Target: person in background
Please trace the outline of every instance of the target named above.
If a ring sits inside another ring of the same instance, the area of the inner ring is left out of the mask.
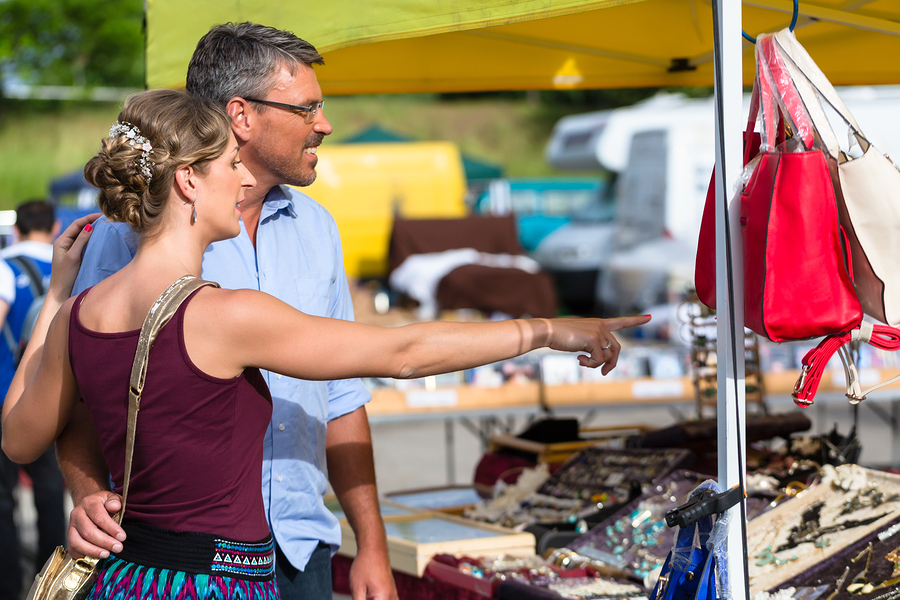
[[[0,320],[3,324],[3,334],[0,340],[0,407],[14,375],[23,340],[28,334],[29,313],[38,307],[50,276],[52,251],[51,244],[59,230],[53,206],[42,200],[31,200],[19,205],[16,210],[15,237],[16,243],[0,251],[0,307]],[[52,447],[34,461],[21,467],[31,479],[37,517],[38,545],[35,563],[40,566],[65,539],[64,484]],[[19,537],[14,517],[16,503],[14,495],[20,475],[20,466],[0,453],[0,599],[15,599],[19,597],[23,578]]]

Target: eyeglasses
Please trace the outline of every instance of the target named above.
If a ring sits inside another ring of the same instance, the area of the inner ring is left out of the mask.
[[[244,98],[248,101],[255,102],[286,109],[297,111],[304,113],[305,122],[309,124],[313,123],[316,119],[318,114],[323,108],[324,104],[324,100],[307,106],[301,106],[278,102],[251,98]]]

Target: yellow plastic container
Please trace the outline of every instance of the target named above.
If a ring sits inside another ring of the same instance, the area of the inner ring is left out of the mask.
[[[358,144],[331,144],[327,142],[318,148],[317,181],[302,190],[323,205],[334,217],[341,234],[346,272],[352,277],[378,277],[386,274],[389,237],[394,216],[409,218],[458,218],[466,215],[467,210],[464,202],[466,183],[460,152],[455,144],[448,142],[425,142]]]

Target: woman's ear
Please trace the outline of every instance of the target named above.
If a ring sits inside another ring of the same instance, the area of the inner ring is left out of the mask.
[[[197,191],[197,176],[196,172],[191,165],[185,165],[178,168],[175,173],[175,184],[183,196],[190,200],[196,199]]]

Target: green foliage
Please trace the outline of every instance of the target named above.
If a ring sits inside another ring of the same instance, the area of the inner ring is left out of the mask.
[[[100,139],[107,134],[110,126],[115,121],[121,107],[118,103],[95,103],[85,104],[65,102],[8,101],[0,131],[0,210],[13,208],[24,199],[47,196],[51,179],[81,168],[98,151]]]
[[[10,68],[28,84],[129,87],[144,87],[143,44],[143,0],[0,0],[0,63]]]

